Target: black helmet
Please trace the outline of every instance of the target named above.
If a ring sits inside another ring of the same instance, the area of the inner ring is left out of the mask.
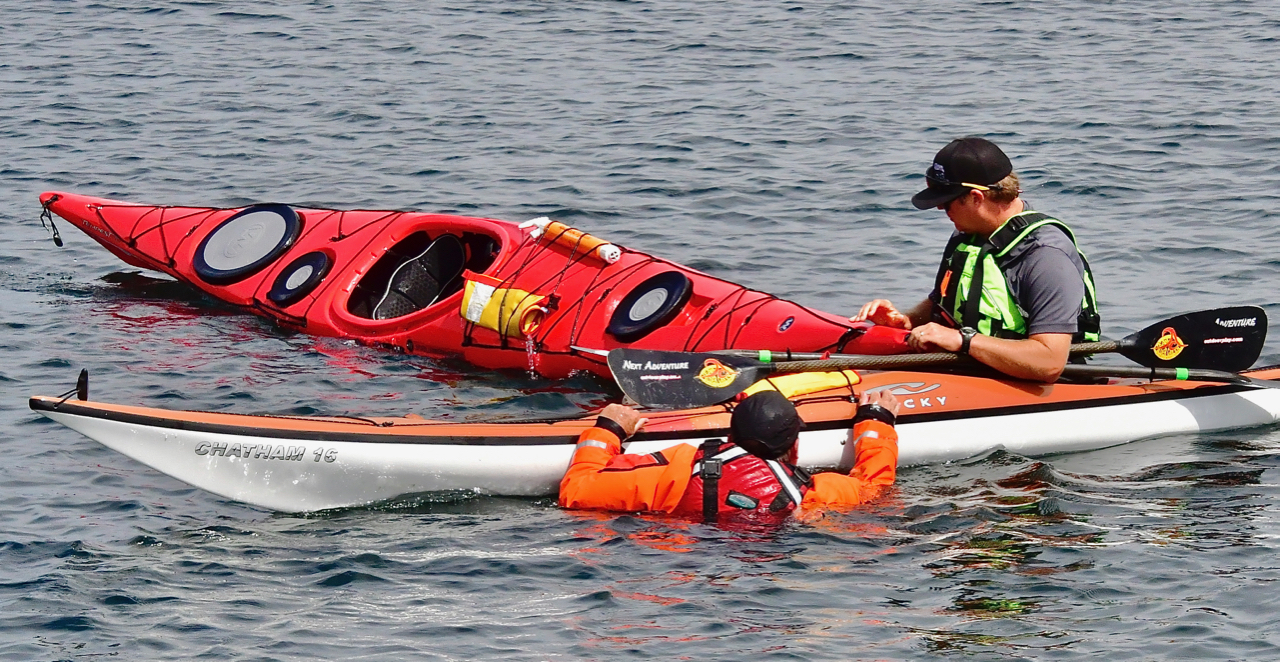
[[[777,391],[769,390],[751,395],[736,406],[731,417],[729,440],[755,456],[765,460],[777,459],[787,454],[798,440],[799,431],[805,427],[795,407],[787,398]]]

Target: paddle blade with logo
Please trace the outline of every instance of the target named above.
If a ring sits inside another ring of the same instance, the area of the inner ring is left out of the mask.
[[[1230,372],[1240,372],[1252,366],[1260,355],[1266,338],[1268,322],[1265,312],[1257,306],[1241,306],[1189,313],[1170,318],[1127,337],[1120,352],[1137,363],[1151,367],[1201,367]]]
[[[729,400],[752,384],[770,374],[774,366],[753,359],[717,354],[628,349],[616,349],[609,352],[608,364],[617,382],[625,394],[634,401],[650,406],[686,408],[708,406]]]

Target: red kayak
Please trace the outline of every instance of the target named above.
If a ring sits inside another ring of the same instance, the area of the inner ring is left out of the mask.
[[[45,192],[39,197],[44,208],[72,223],[130,265],[167,274],[214,297],[272,319],[287,328],[437,356],[458,355],[479,367],[528,369],[549,377],[561,377],[579,369],[609,376],[603,351],[619,347],[688,351],[740,348],[864,354],[895,354],[907,351],[904,332],[824,313],[613,244],[546,218],[518,224],[498,220],[402,211],[346,211],[296,208],[279,203],[231,209],[140,205],[59,192]]]

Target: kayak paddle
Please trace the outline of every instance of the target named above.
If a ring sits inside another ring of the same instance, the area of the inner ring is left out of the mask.
[[[858,369],[881,370],[944,367],[978,367],[982,365],[969,357],[947,352],[897,355],[824,355],[809,353],[778,353],[787,360],[773,363],[773,353],[735,350],[699,353],[628,349],[610,350],[608,364],[621,389],[633,400],[644,405],[686,407],[706,406],[727,401],[756,382],[773,374]],[[1153,378],[1175,378],[1178,369],[1217,372],[1212,380],[1208,372],[1193,378],[1209,381],[1242,381],[1248,377],[1223,378],[1251,366],[1261,353],[1267,329],[1266,312],[1254,305],[1187,313],[1163,320],[1120,340],[1072,344],[1072,356],[1117,352],[1152,370],[1143,373]]]
[[[1071,355],[1117,352],[1145,367],[1209,369],[1235,373],[1252,367],[1261,354],[1267,334],[1268,322],[1264,309],[1256,306],[1238,306],[1182,314],[1159,322],[1117,341],[1105,341],[1072,345]]]
[[[1122,339],[1072,344],[1069,350],[1072,357],[1106,353],[1119,353],[1143,367],[1178,367],[1238,372],[1251,367],[1261,354],[1267,334],[1268,321],[1264,310],[1256,306],[1239,306],[1186,313],[1157,322]],[[896,360],[904,360],[902,367],[964,364],[961,356],[945,352],[918,354],[876,356],[860,355],[825,355],[818,353],[765,353],[749,350],[724,350],[715,353],[768,361],[785,357],[787,361],[803,361],[852,357],[872,359],[892,359],[888,364],[875,360],[861,368],[880,369],[897,367]]]

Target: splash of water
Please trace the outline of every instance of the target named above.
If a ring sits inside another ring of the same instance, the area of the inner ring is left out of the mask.
[[[526,351],[528,362],[528,370],[529,376],[534,378],[538,377],[537,363],[538,353],[536,340],[531,336],[527,336],[525,341]]]

